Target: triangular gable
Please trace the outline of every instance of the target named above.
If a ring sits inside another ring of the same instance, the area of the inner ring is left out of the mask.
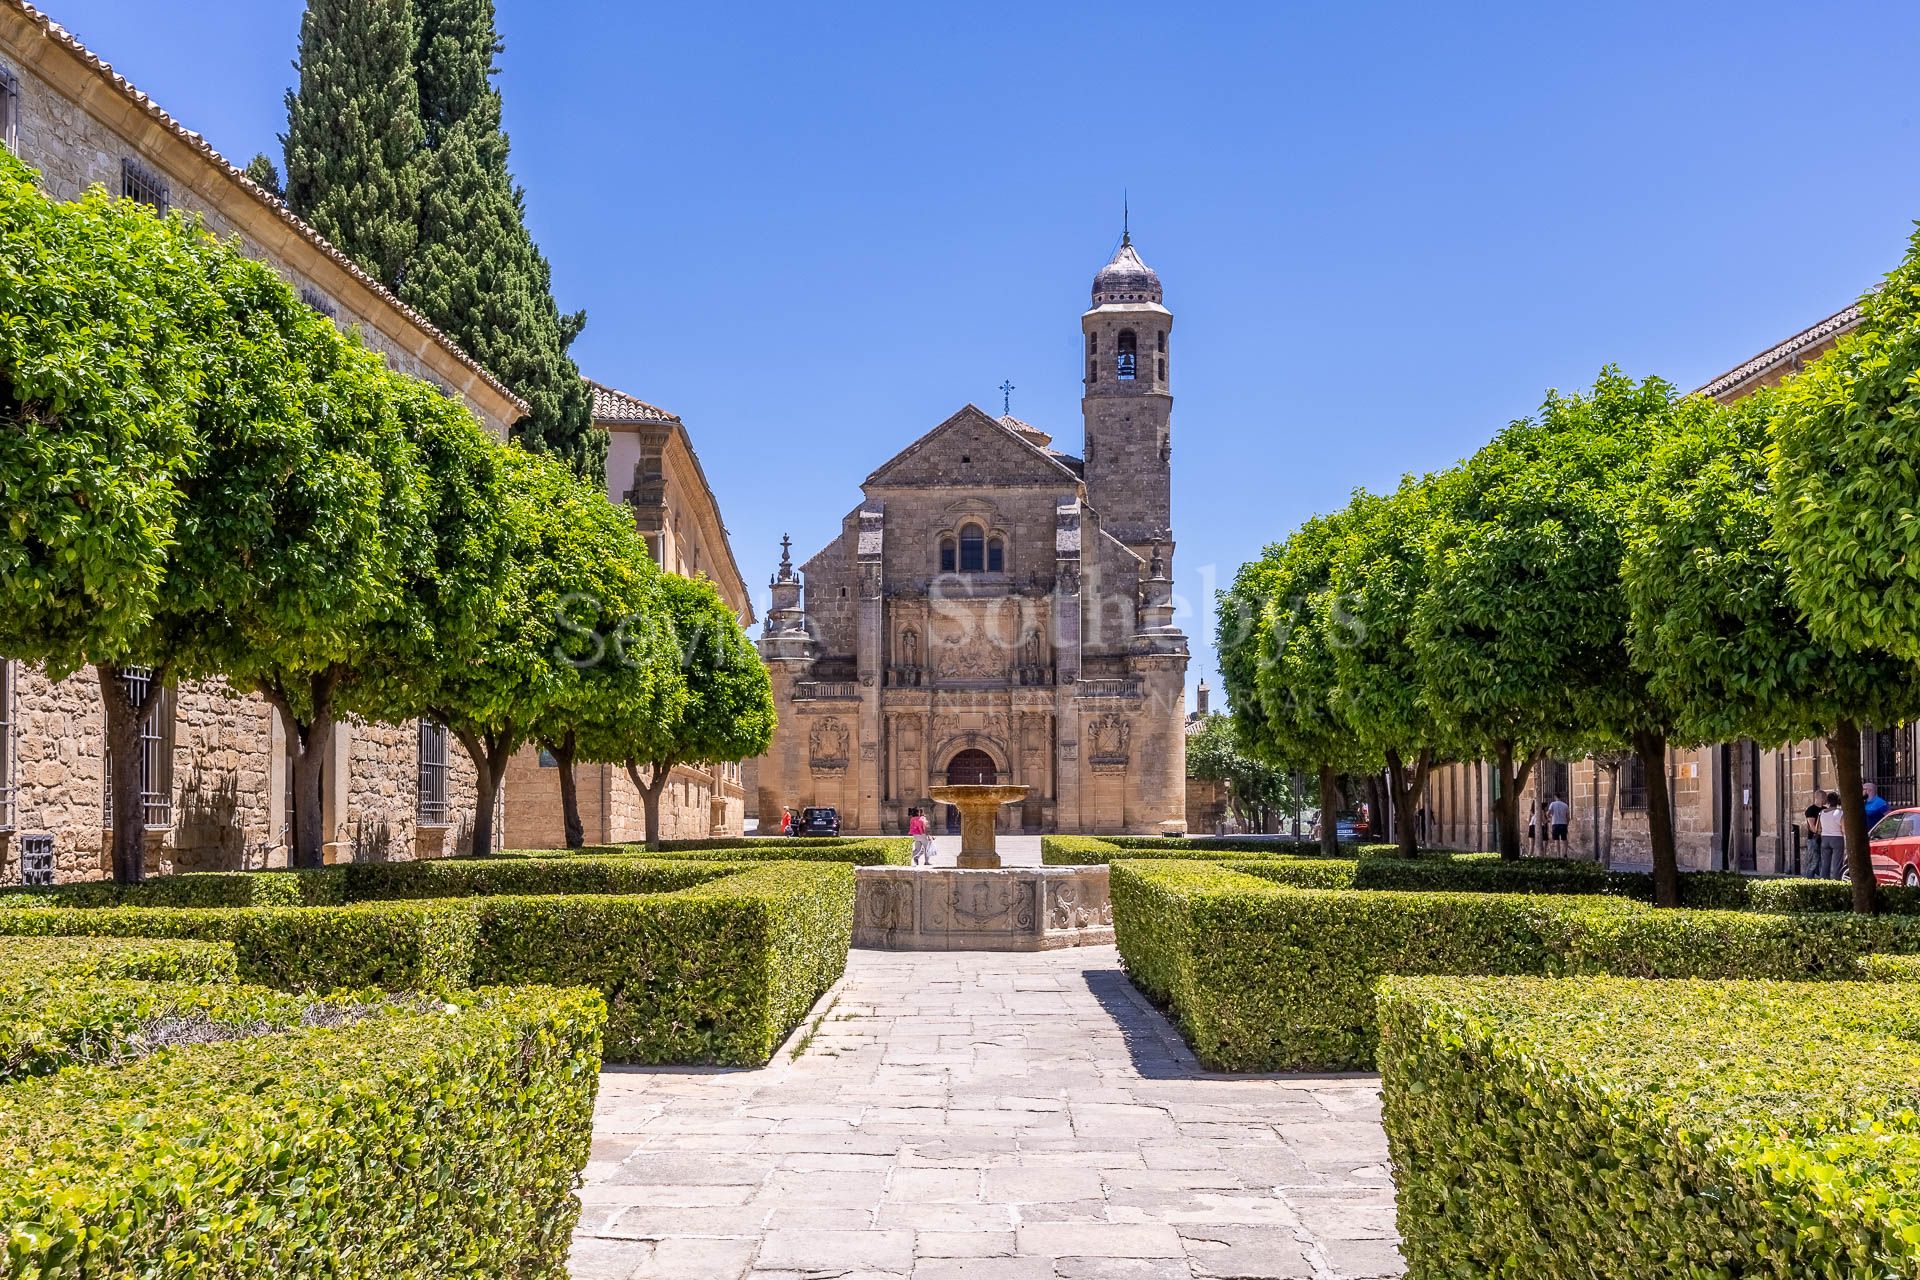
[[[901,487],[975,487],[1001,485],[1054,485],[1077,482],[1078,476],[1059,461],[971,403],[914,442],[868,476],[862,489]]]

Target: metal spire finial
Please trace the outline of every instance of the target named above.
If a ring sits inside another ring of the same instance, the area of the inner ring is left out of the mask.
[[[1003,393],[1003,416],[1010,416],[1010,396],[1012,391],[1018,388],[1008,380],[1002,383],[1000,387]]]
[[[1130,213],[1128,193],[1123,188],[1123,234],[1122,247],[1127,247],[1131,245],[1130,234]]]

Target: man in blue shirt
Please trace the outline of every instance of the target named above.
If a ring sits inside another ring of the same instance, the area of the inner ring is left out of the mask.
[[[1891,807],[1887,801],[1879,795],[1876,784],[1870,782],[1863,784],[1866,822],[1870,832],[1889,811]]]

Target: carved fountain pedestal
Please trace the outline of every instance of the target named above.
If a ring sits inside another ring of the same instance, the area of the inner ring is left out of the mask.
[[[962,848],[956,868],[857,867],[854,946],[898,950],[1037,950],[1113,943],[1114,936],[1106,866],[1040,867],[1003,867],[996,850],[994,819],[1000,806],[1024,800],[1029,787],[983,785],[934,787],[930,798],[959,808],[962,821]]]
[[[961,850],[956,861],[959,868],[996,869],[1002,866],[996,843],[996,822],[998,809],[1003,806],[1024,801],[1030,789],[1027,785],[950,785],[932,787],[929,794],[935,802],[953,805],[959,812],[961,819]]]

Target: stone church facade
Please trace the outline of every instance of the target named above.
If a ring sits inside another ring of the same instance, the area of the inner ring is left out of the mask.
[[[1184,826],[1186,637],[1173,622],[1171,570],[1169,333],[1173,324],[1157,277],[1127,238],[1098,275],[1081,324],[1085,355],[1084,458],[1058,451],[1047,432],[968,404],[869,475],[838,537],[797,569],[784,552],[759,647],[772,672],[780,724],[771,751],[755,764],[761,825],[776,825],[783,807],[834,806],[849,833],[901,833],[914,806],[934,814],[930,788],[947,783],[996,782],[1030,786],[1026,802],[1002,810],[1002,829],[1031,832],[1157,832]]]

